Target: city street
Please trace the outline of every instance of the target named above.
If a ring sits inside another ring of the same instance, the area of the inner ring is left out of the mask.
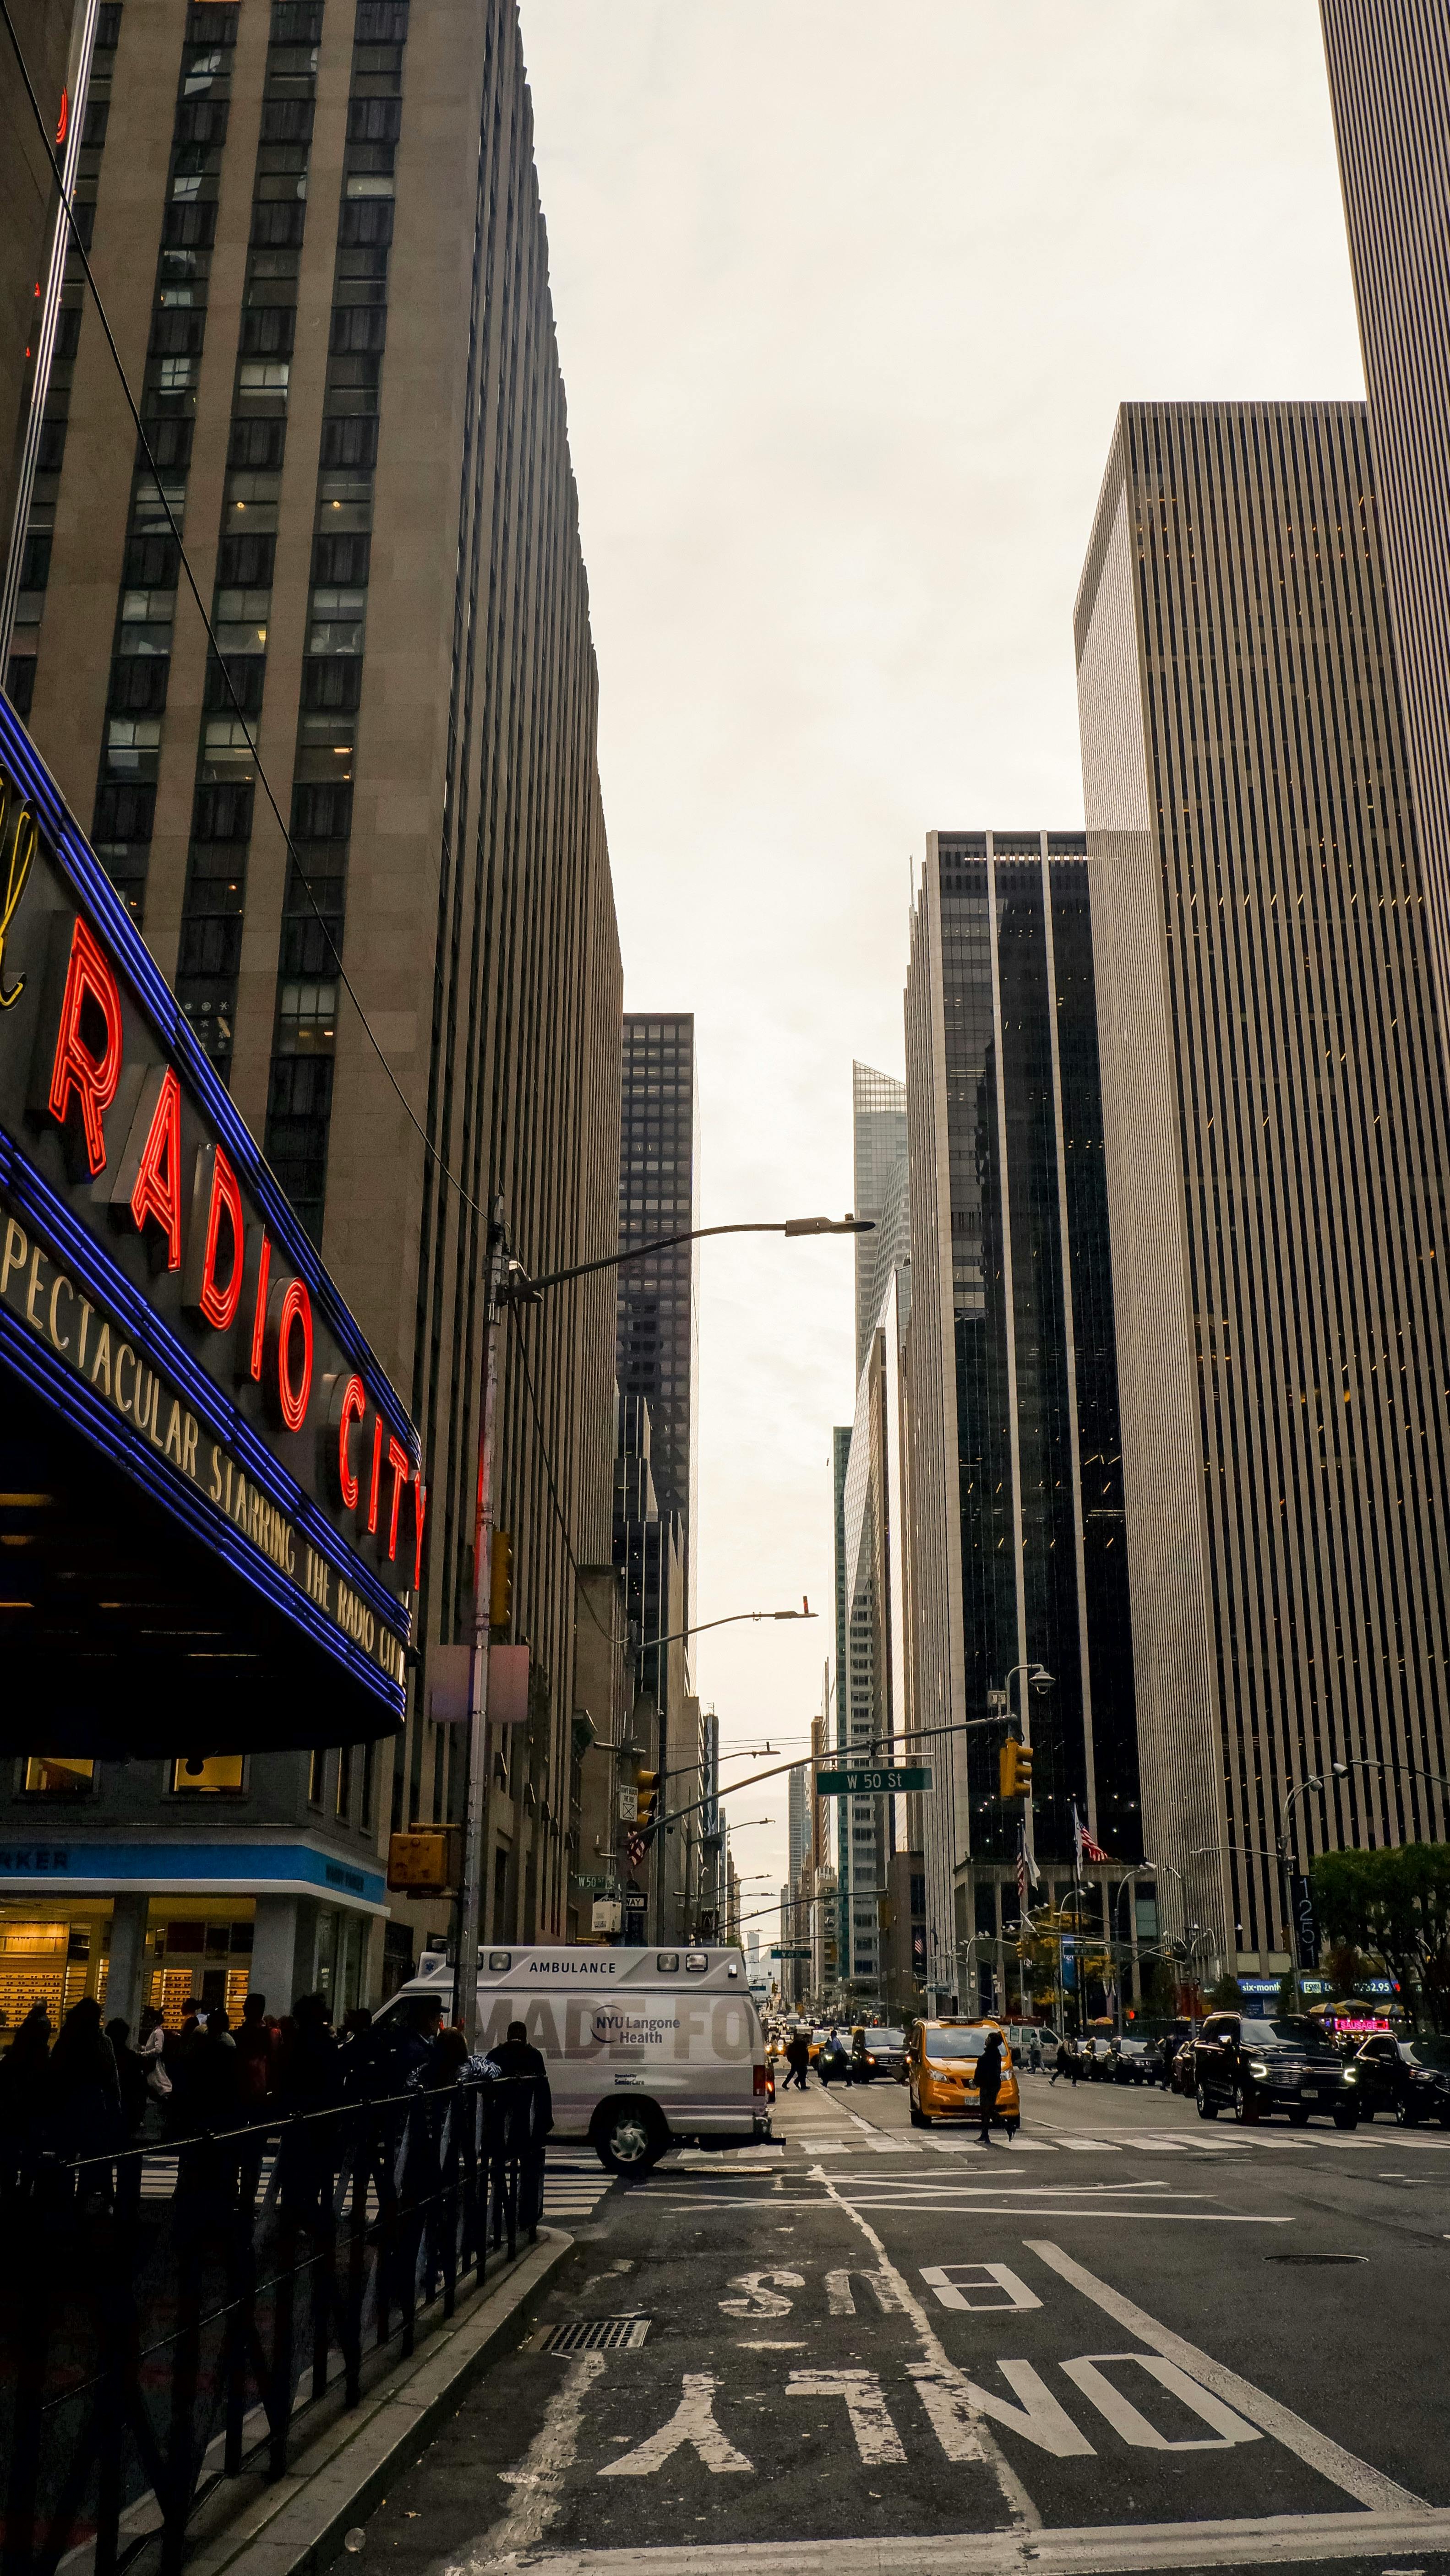
[[[776,2105],[776,2146],[728,2155],[674,2154],[643,2185],[599,2187],[587,2150],[555,2149],[545,2213],[578,2239],[511,2355],[480,2380],[445,2433],[366,2525],[365,2551],[406,2571],[544,2564],[557,2570],[727,2570],[747,2549],[750,2569],[1108,2569],[1329,2564],[1405,2576],[1450,2553],[1450,2463],[1444,2437],[1445,2320],[1450,2279],[1450,2134],[1199,2123],[1192,2105],[1158,2092],[1053,2084],[1026,2077],[1022,2135],[984,2151],[970,2132],[912,2133],[902,2088],[792,2094]]]

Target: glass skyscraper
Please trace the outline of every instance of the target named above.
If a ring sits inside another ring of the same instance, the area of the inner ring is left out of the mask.
[[[1129,1863],[1141,1855],[1135,1716],[1086,846],[1081,833],[932,833],[913,921],[906,1003],[912,1286],[908,1362],[912,1728],[923,1732],[989,1716],[1023,1663],[1045,1666],[1054,1685],[1029,1705],[1035,1767],[1030,1831],[1044,1874],[1071,1864],[1073,1802],[1096,1840]],[[1003,1929],[1017,1918],[1016,1860],[1022,1809],[998,1799],[999,1731],[986,1728],[923,1745],[935,1785],[921,1803],[926,1866],[930,2000],[982,1991],[1004,1976]],[[1010,1684],[1013,1718],[1021,1708],[1021,1672]]]

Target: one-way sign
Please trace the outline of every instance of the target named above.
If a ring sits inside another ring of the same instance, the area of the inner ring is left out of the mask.
[[[816,1776],[816,1794],[823,1796],[890,1794],[905,1792],[915,1793],[931,1790],[934,1777],[929,1767],[892,1767],[873,1770],[854,1766],[849,1770],[820,1771]]]

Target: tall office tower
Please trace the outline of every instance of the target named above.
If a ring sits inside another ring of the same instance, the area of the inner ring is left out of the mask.
[[[621,1394],[647,1397],[654,1431],[654,1480],[662,1512],[675,1512],[683,1538],[686,1611],[696,1598],[693,1535],[698,1477],[694,1434],[701,1402],[701,1246],[677,1243],[669,1252],[655,1252],[618,1272],[616,1367]],[[623,1020],[623,1091],[621,1095],[621,1157],[618,1161],[618,1241],[623,1249],[701,1225],[701,1088],[695,1075],[695,1014],[626,1010]]]
[[[646,1397],[651,1411],[653,1472],[661,1513],[678,1515],[682,1533],[688,1623],[694,1618],[698,1392],[698,1247],[687,1242],[622,1267],[618,1275],[616,1368],[621,1395]],[[624,1017],[622,1115],[618,1224],[621,1249],[699,1227],[700,1121],[693,1014],[629,1014]]]
[[[913,1288],[908,1366],[912,1724],[924,1732],[990,1716],[1009,1688],[1015,1732],[1026,1663],[1046,1667],[1053,1686],[1026,1704],[1034,1753],[1032,1833],[1048,1886],[1073,1859],[1073,1802],[1098,1843],[1126,1863],[1141,1856],[1133,1679],[1122,1519],[1115,1357],[1086,853],[1081,833],[932,833],[912,923],[906,1018]],[[922,1745],[935,1785],[921,1805],[927,1908],[927,1984],[933,1997],[1004,1984],[1022,1810],[998,1798],[999,1734],[988,1728]]]
[[[899,1387],[901,1349],[910,1309],[910,1249],[906,1085],[857,1062],[853,1067],[853,1160],[856,1212],[872,1217],[876,1231],[857,1240],[856,1285],[858,1383],[853,1425],[835,1436],[838,1631],[837,1744],[848,1760],[885,1761],[905,1720],[906,1670],[900,1635],[903,1599],[899,1553],[904,1522],[900,1485],[902,1418]],[[841,1953],[856,2002],[878,2007],[885,2002],[883,1908],[894,1845],[895,1802],[879,1795],[839,1800],[837,1838]]]
[[[1442,1014],[1450,994],[1450,237],[1445,218],[1446,164],[1450,151],[1450,55],[1440,0],[1320,0],[1366,381],[1379,523],[1401,693],[1409,779],[1427,892],[1434,905]]]
[[[460,1813],[465,1729],[431,1721],[429,1656],[470,1633],[487,1213],[498,1198],[516,1253],[535,1275],[610,1251],[616,1240],[620,966],[595,754],[597,687],[519,31],[511,0],[145,0],[108,8],[109,127],[88,146],[95,270],[141,409],[161,488],[143,461],[73,259],[61,295],[77,334],[67,413],[45,455],[51,546],[32,593],[33,729],[204,1046],[421,1426],[432,1537],[413,1718],[388,1801],[396,1824]],[[575,1593],[571,1562],[608,1562],[613,1394],[612,1290],[597,1280],[553,1295],[505,1340],[497,1428],[499,1522],[513,1535],[513,1633],[532,1649],[528,1722],[497,1731],[489,1759],[489,1925],[504,1937],[562,1925]],[[215,622],[215,655],[187,601],[178,530]],[[398,1906],[416,1932],[445,1918]]]
[[[856,1362],[859,1373],[892,1271],[909,1261],[909,1199],[907,1173],[906,1085],[857,1061],[853,1065],[853,1131],[854,1211],[873,1223],[874,1231],[855,1238]]]
[[[1120,412],[1077,604],[1076,633],[1122,1405],[1123,1483],[1147,1850],[1182,1873],[1204,1952],[1246,1969],[1288,1966],[1288,1933],[1272,1852],[1445,1837],[1446,1798],[1418,1774],[1449,1771],[1450,1485],[1444,1180],[1450,1141],[1422,863],[1412,819],[1366,411],[1357,403],[1128,405]]]

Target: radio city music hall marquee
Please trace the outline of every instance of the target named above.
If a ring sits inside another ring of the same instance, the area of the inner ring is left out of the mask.
[[[353,1674],[375,1704],[358,1736],[401,1721],[412,1596],[421,1582],[427,1499],[413,1429],[24,731],[0,698],[0,1366],[9,1369]]]

